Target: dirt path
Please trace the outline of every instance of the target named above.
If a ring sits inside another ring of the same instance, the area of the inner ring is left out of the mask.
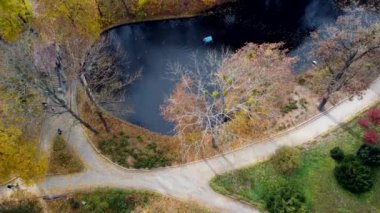
[[[154,191],[183,200],[190,200],[195,201],[207,207],[224,212],[259,212],[251,207],[216,193],[207,185],[213,176],[268,159],[278,148],[284,145],[297,146],[308,142],[320,135],[342,124],[367,108],[375,104],[380,99],[380,78],[365,93],[360,100],[355,98],[351,101],[347,100],[327,112],[316,117],[288,132],[245,147],[235,151],[204,160],[176,167],[165,168],[148,171],[123,169],[110,163],[97,153],[89,143],[83,132],[82,128],[78,125],[73,125],[73,120],[68,114],[49,119],[44,138],[44,146],[48,147],[47,141],[52,137],[58,128],[63,129],[64,135],[70,145],[77,151],[78,155],[87,167],[86,171],[73,175],[48,177],[39,187],[43,194],[50,195],[61,194],[76,190],[100,187],[134,188]]]

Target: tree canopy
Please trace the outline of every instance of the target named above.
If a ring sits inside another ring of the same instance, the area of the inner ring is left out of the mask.
[[[13,41],[18,38],[19,34],[23,32],[27,25],[31,20],[33,15],[33,11],[32,4],[29,0],[0,0],[0,38],[6,41]]]
[[[18,177],[22,179],[27,183],[33,182],[43,178],[45,175],[47,168],[47,163],[46,158],[41,155],[38,150],[34,141],[30,141],[23,137],[21,130],[15,127],[6,127],[0,124],[0,181],[6,181],[14,177]]]
[[[353,94],[360,94],[363,90],[367,89],[370,84],[379,74],[380,62],[380,22],[360,12],[352,11],[346,15],[339,17],[335,24],[324,27],[313,33],[313,38],[315,42],[315,48],[312,54],[318,62],[318,66],[314,69],[304,75],[306,81],[311,89],[323,97],[319,107],[321,111],[331,95],[339,91],[344,93]]]
[[[162,108],[162,113],[165,118],[175,124],[175,130],[185,149],[197,149],[202,150],[202,146],[210,143],[215,147],[237,138],[248,138],[254,135],[263,135],[268,128],[273,126],[281,115],[280,108],[287,100],[293,88],[292,65],[296,59],[286,56],[286,50],[280,50],[281,44],[265,44],[259,45],[250,43],[231,56],[219,56],[211,54],[203,61],[194,61],[195,67],[183,68],[174,65],[175,74],[180,76],[180,81],[175,88],[171,96]]]

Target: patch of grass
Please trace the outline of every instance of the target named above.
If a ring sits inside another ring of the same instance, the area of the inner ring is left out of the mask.
[[[82,171],[85,168],[80,160],[68,146],[65,140],[60,136],[55,136],[53,144],[53,148],[50,159],[49,160],[49,166],[48,173],[51,174],[65,174],[74,173]]]
[[[292,100],[286,105],[281,107],[281,110],[282,114],[286,114],[293,111],[293,110],[297,110],[298,108],[298,101]]]
[[[271,161],[266,162],[250,167],[215,177],[210,184],[213,189],[224,194],[233,195],[239,199],[244,200],[263,210],[265,209],[265,202],[269,195],[273,193],[277,188],[286,184],[291,184],[302,190],[306,198],[308,207],[311,212],[380,212],[380,182],[378,178],[372,190],[368,192],[357,195],[351,193],[339,186],[334,177],[334,170],[336,163],[330,156],[330,150],[338,146],[347,154],[355,154],[362,143],[361,139],[362,129],[356,124],[355,120],[339,129],[328,137],[320,139],[319,143],[307,149],[302,150],[301,158],[302,160],[302,166],[291,176],[284,176],[274,169]],[[380,178],[380,169],[376,169],[376,175]]]
[[[284,114],[286,114],[293,111],[298,109],[299,108],[298,105],[298,101],[294,100],[290,100],[288,104],[282,107],[281,108],[281,112]]]
[[[42,209],[39,204],[38,201],[30,199],[24,199],[26,200],[12,201],[0,202],[0,212],[3,213],[38,213],[42,212]]]
[[[102,154],[106,155],[114,162],[127,167],[134,167],[134,159],[132,155],[127,153],[127,150],[140,150],[135,153],[137,154],[141,151],[151,152],[153,150],[145,150],[152,141],[157,145],[157,149],[162,153],[162,158],[169,159],[171,164],[176,164],[181,162],[180,148],[180,144],[174,137],[166,136],[151,132],[148,130],[121,120],[105,112],[104,113],[104,117],[109,127],[110,132],[106,132],[99,117],[96,114],[94,109],[88,100],[83,90],[79,87],[78,92],[78,105],[81,116],[83,116],[85,120],[92,124],[100,133],[96,135],[86,129],[85,130],[90,140],[95,146],[99,148]],[[128,142],[123,144],[120,138],[128,134]],[[129,159],[129,163],[126,162],[128,156],[132,156]],[[103,142],[111,142],[106,144]],[[125,162],[122,164],[118,162]]]
[[[93,213],[114,212],[171,212],[192,213],[194,212],[205,213],[209,211],[195,204],[182,202],[169,198],[164,197],[157,194],[142,191],[130,190],[106,189],[100,189],[90,192],[81,192],[69,195],[66,199],[62,200],[48,201],[47,203],[48,207],[51,212],[60,212],[64,213],[71,212],[89,212]]]
[[[98,146],[101,151],[111,158],[111,160],[125,167],[142,168],[149,168],[162,167],[170,165],[170,161],[165,155],[162,150],[158,148],[156,143],[152,142],[148,143],[144,143],[144,139],[140,136],[134,139],[122,135],[109,140],[101,141]]]

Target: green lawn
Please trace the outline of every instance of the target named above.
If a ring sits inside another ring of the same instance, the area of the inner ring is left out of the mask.
[[[353,121],[325,137],[317,140],[316,144],[302,151],[302,166],[294,175],[287,177],[276,172],[272,165],[271,160],[266,162],[227,174],[215,177],[210,184],[213,189],[223,194],[232,195],[239,199],[244,200],[261,209],[265,209],[265,199],[275,189],[285,183],[290,183],[294,186],[298,186],[304,193],[307,199],[308,205],[311,212],[330,213],[335,212],[344,213],[348,212],[357,213],[371,212],[380,213],[380,168],[376,170],[377,176],[375,185],[372,191],[359,195],[355,195],[341,188],[337,183],[333,174],[336,163],[329,155],[330,150],[336,146],[342,147],[346,154],[354,154],[361,144],[362,129]]]

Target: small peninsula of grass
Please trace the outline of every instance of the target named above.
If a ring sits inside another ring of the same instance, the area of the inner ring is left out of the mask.
[[[54,139],[52,152],[51,155],[49,162],[49,166],[48,171],[49,174],[68,174],[72,173],[81,172],[84,168],[84,166],[80,160],[71,149],[67,146],[67,142],[60,136],[56,136]]]
[[[368,192],[357,195],[353,194],[339,186],[334,176],[334,170],[336,163],[330,156],[330,150],[338,146],[347,154],[356,154],[357,149],[363,144],[361,139],[363,131],[359,126],[355,120],[343,126],[339,129],[325,137],[318,139],[315,144],[308,147],[303,148],[301,154],[301,164],[298,170],[291,175],[284,175],[279,172],[273,164],[272,160],[250,167],[215,177],[210,184],[213,189],[218,192],[223,194],[232,196],[240,200],[246,201],[262,210],[266,209],[266,202],[271,194],[272,194],[282,186],[286,185],[301,191],[305,198],[306,212],[380,212],[380,169],[375,167],[376,179],[374,187]]]

